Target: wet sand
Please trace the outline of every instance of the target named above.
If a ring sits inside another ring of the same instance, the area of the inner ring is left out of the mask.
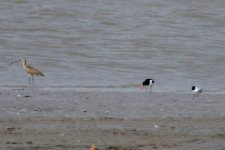
[[[73,89],[52,88],[47,89],[38,87],[31,88],[25,87],[2,87],[0,93],[0,135],[0,149],[3,150],[38,150],[42,149],[51,150],[71,149],[84,150],[88,150],[93,142],[99,150],[139,150],[162,149],[167,149],[198,150],[200,149],[225,150],[225,95],[222,93],[204,93],[192,101],[192,95],[188,93],[156,93],[134,92],[123,93],[121,92],[86,92]]]

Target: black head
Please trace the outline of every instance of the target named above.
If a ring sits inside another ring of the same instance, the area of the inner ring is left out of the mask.
[[[156,82],[152,79],[150,79],[153,84]]]
[[[192,86],[192,90],[195,90],[196,87],[194,86]]]

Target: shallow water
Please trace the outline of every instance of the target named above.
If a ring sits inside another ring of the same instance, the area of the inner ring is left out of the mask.
[[[1,0],[0,3],[0,72],[1,70],[0,83],[0,87],[15,86],[21,86],[28,85],[28,79],[20,64],[8,65],[11,61],[17,60],[23,57],[27,58],[28,63],[35,66],[45,73],[45,78],[35,78],[36,86],[45,87],[85,88],[99,90],[108,89],[129,91],[130,89],[139,91],[137,84],[141,83],[145,78],[155,78],[156,84],[153,90],[157,92],[168,91],[190,92],[190,87],[194,84],[209,90],[214,90],[224,87],[225,80],[224,76],[225,72],[225,47],[224,43],[225,35],[225,1],[221,0],[201,0],[195,1],[173,0],[142,0],[138,1],[132,0],[63,0],[65,1],[57,0],[39,1],[33,0]]]

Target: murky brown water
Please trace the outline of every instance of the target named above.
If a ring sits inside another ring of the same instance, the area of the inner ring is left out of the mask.
[[[140,83],[145,78],[154,78],[156,81],[155,91],[176,91],[189,92],[192,84],[198,85],[208,89],[216,89],[224,87],[225,80],[224,76],[225,72],[225,46],[224,42],[225,38],[225,1],[221,0],[200,0],[196,1],[174,0],[142,0],[138,1],[132,0],[50,0],[46,1],[26,0],[0,0],[0,69],[1,73],[0,82],[0,86],[13,86],[28,85],[28,80],[19,63],[9,67],[9,62],[16,60],[22,57],[27,57],[29,63],[34,65],[45,73],[45,78],[36,78],[36,86],[43,86],[50,87],[54,86],[71,87],[97,88],[101,89],[105,87],[127,87],[123,90],[128,90],[133,84]]]

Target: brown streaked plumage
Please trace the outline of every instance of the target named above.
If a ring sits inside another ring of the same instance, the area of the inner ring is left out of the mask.
[[[30,84],[30,79],[32,79],[32,83],[34,86],[34,76],[44,76],[44,74],[36,68],[32,66],[27,64],[26,61],[26,59],[24,58],[20,60],[22,61],[21,62],[23,67],[26,71],[28,75],[29,79],[29,86]]]

